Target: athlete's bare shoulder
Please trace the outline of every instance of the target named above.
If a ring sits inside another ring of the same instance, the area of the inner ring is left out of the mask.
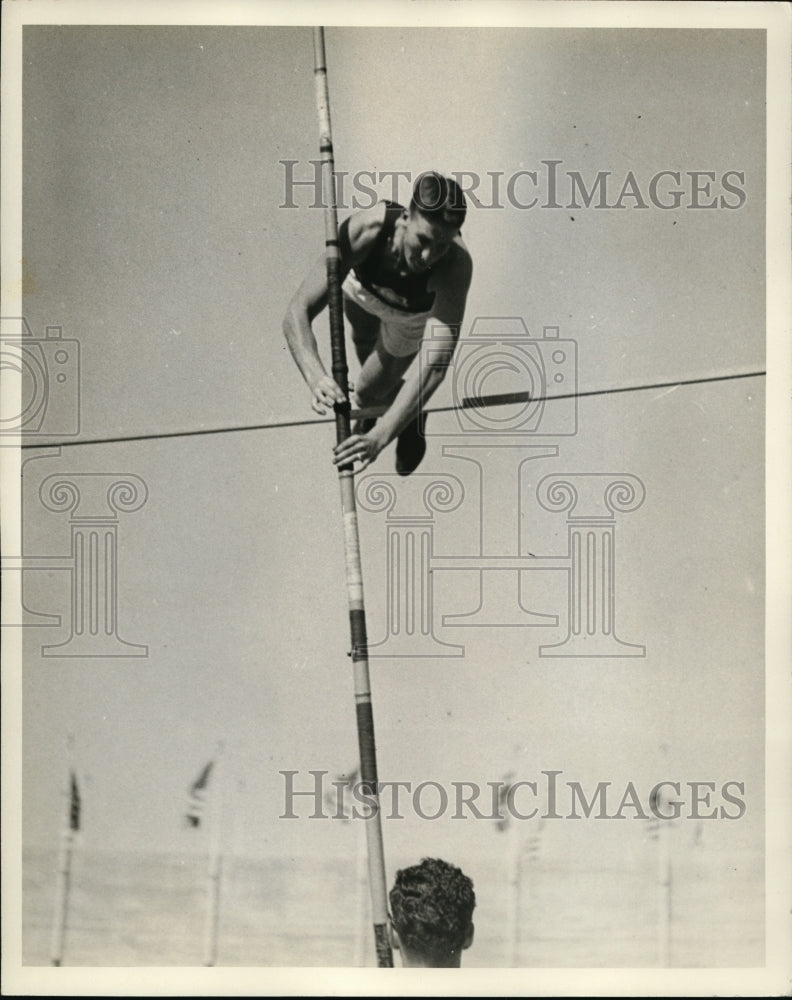
[[[359,210],[348,218],[348,234],[353,263],[365,258],[381,231],[386,217],[386,203],[381,201],[368,208]]]

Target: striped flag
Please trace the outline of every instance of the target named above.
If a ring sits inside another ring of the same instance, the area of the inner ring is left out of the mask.
[[[69,830],[76,832],[80,830],[81,801],[75,772],[71,769],[70,774],[69,813]]]
[[[200,827],[206,801],[208,783],[215,761],[209,761],[202,770],[196,779],[188,788],[188,807],[185,817],[185,822],[188,827],[193,828]]]

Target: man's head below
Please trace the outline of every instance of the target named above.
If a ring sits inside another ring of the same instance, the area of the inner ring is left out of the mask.
[[[394,885],[390,893],[392,945],[401,951],[403,964],[408,967],[428,967],[451,968],[460,966],[462,951],[472,944],[474,930],[472,916],[475,905],[475,895],[472,881],[459,869],[439,859],[424,858],[420,864],[398,871]]]

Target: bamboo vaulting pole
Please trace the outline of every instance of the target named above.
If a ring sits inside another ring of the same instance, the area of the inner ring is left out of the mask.
[[[373,807],[365,820],[369,878],[377,965],[386,968],[394,966],[387,930],[387,894],[384,855],[379,803],[377,765],[369,671],[361,559],[355,497],[353,467],[351,463],[338,468],[343,516],[347,588],[362,791]],[[323,195],[325,210],[325,234],[332,361],[332,375],[348,402],[335,406],[336,434],[338,444],[346,439],[351,431],[348,376],[344,334],[337,217],[334,178],[334,164],[324,37],[324,29],[316,26],[314,33],[316,104],[318,113]]]

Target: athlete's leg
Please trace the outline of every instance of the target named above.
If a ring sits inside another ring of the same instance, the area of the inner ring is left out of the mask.
[[[373,349],[367,358],[361,370],[356,387],[357,402],[362,406],[389,405],[393,400],[401,387],[402,378],[416,355],[394,356],[383,345],[382,338],[378,337]]]
[[[363,368],[357,390],[357,397],[360,405],[391,404],[403,383],[402,377],[414,359],[415,354],[403,356],[390,354],[384,346],[380,336],[373,352],[369,356]],[[425,426],[425,415],[421,410],[415,418],[406,425],[398,435],[396,450],[396,471],[403,476],[410,475],[418,466],[426,453]]]
[[[403,384],[403,376],[412,363],[420,348],[420,337],[416,338],[413,331],[406,331],[392,324],[380,323],[379,319],[368,314],[354,302],[345,300],[345,310],[352,327],[353,342],[362,367],[356,386],[356,398],[359,406],[391,405]],[[424,435],[425,414],[420,412],[398,435],[396,454],[396,470],[401,475],[408,475],[415,470],[423,458],[426,450],[426,443]],[[365,418],[358,421],[354,429],[356,433],[365,433],[373,427],[375,419]]]
[[[362,370],[356,385],[355,397],[359,406],[389,405],[392,401],[401,385],[400,379],[390,393],[384,398],[379,397],[376,393],[366,392],[366,387],[370,385],[371,373],[373,364],[368,361],[373,356],[376,360],[378,342],[381,337],[381,319],[367,312],[356,303],[345,297],[344,302],[345,313],[350,325],[353,344]],[[361,418],[354,425],[353,432],[363,434],[370,430],[376,422],[375,418]],[[364,389],[361,396],[361,384]]]
[[[426,440],[425,435],[426,415],[425,411],[419,411],[418,415],[406,425],[398,436],[397,442],[395,467],[398,474],[404,476],[411,474],[418,466],[426,453]]]
[[[344,308],[345,314],[350,324],[353,343],[359,363],[363,365],[373,350],[380,332],[381,322],[379,318],[367,312],[356,303],[344,296]]]

